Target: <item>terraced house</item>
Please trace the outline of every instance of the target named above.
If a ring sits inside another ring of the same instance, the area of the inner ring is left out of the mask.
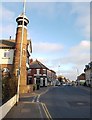
[[[55,72],[52,70],[51,70],[41,63],[40,61],[36,60],[35,61],[31,61],[28,72],[28,84],[36,84],[39,90],[40,87],[47,87],[48,85],[52,85],[53,81],[55,81],[56,77],[56,72]]]
[[[92,61],[87,65],[85,65],[85,70],[84,68],[86,82],[87,86],[91,86],[92,88]]]

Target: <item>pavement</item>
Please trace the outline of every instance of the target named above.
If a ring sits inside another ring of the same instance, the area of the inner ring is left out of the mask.
[[[27,118],[32,118],[30,119],[35,118],[39,118],[41,119],[48,118],[47,111],[46,113],[46,108],[43,106],[45,106],[44,104],[39,102],[39,99],[40,95],[41,95],[47,92],[50,88],[49,86],[47,87],[43,87],[38,90],[35,90],[34,92],[23,94],[20,95],[20,99],[17,105],[14,106],[8,113],[3,120],[7,120],[7,119],[9,120],[11,118],[18,118],[16,119],[20,118],[24,118],[22,119]]]

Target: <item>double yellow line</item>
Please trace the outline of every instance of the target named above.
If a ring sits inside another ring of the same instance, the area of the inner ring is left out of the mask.
[[[47,120],[53,120],[45,104],[43,103],[41,103],[43,109],[45,113],[47,118],[49,119]]]

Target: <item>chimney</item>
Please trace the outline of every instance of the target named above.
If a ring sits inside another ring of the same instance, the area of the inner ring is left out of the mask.
[[[30,63],[34,62],[33,61],[33,59],[30,59]]]
[[[11,36],[9,38],[11,41]]]

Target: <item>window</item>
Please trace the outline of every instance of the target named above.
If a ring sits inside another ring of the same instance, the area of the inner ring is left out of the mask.
[[[9,57],[9,51],[5,51],[4,53],[4,57],[7,58]]]
[[[3,68],[3,70],[1,71],[5,72],[9,72],[9,69],[7,68]]]
[[[20,21],[19,20],[18,25],[22,25],[22,21]]]
[[[28,84],[33,84],[32,79],[32,77],[30,76],[28,76]]]
[[[20,72],[19,69],[16,69],[16,74],[17,78],[19,74],[20,76]]]
[[[46,69],[43,69],[43,74],[46,74]]]
[[[31,73],[31,69],[30,70],[29,68],[28,73]]]
[[[37,69],[37,75],[39,75],[40,71],[40,69]]]
[[[27,26],[27,24],[28,23],[24,22],[24,26]]]

